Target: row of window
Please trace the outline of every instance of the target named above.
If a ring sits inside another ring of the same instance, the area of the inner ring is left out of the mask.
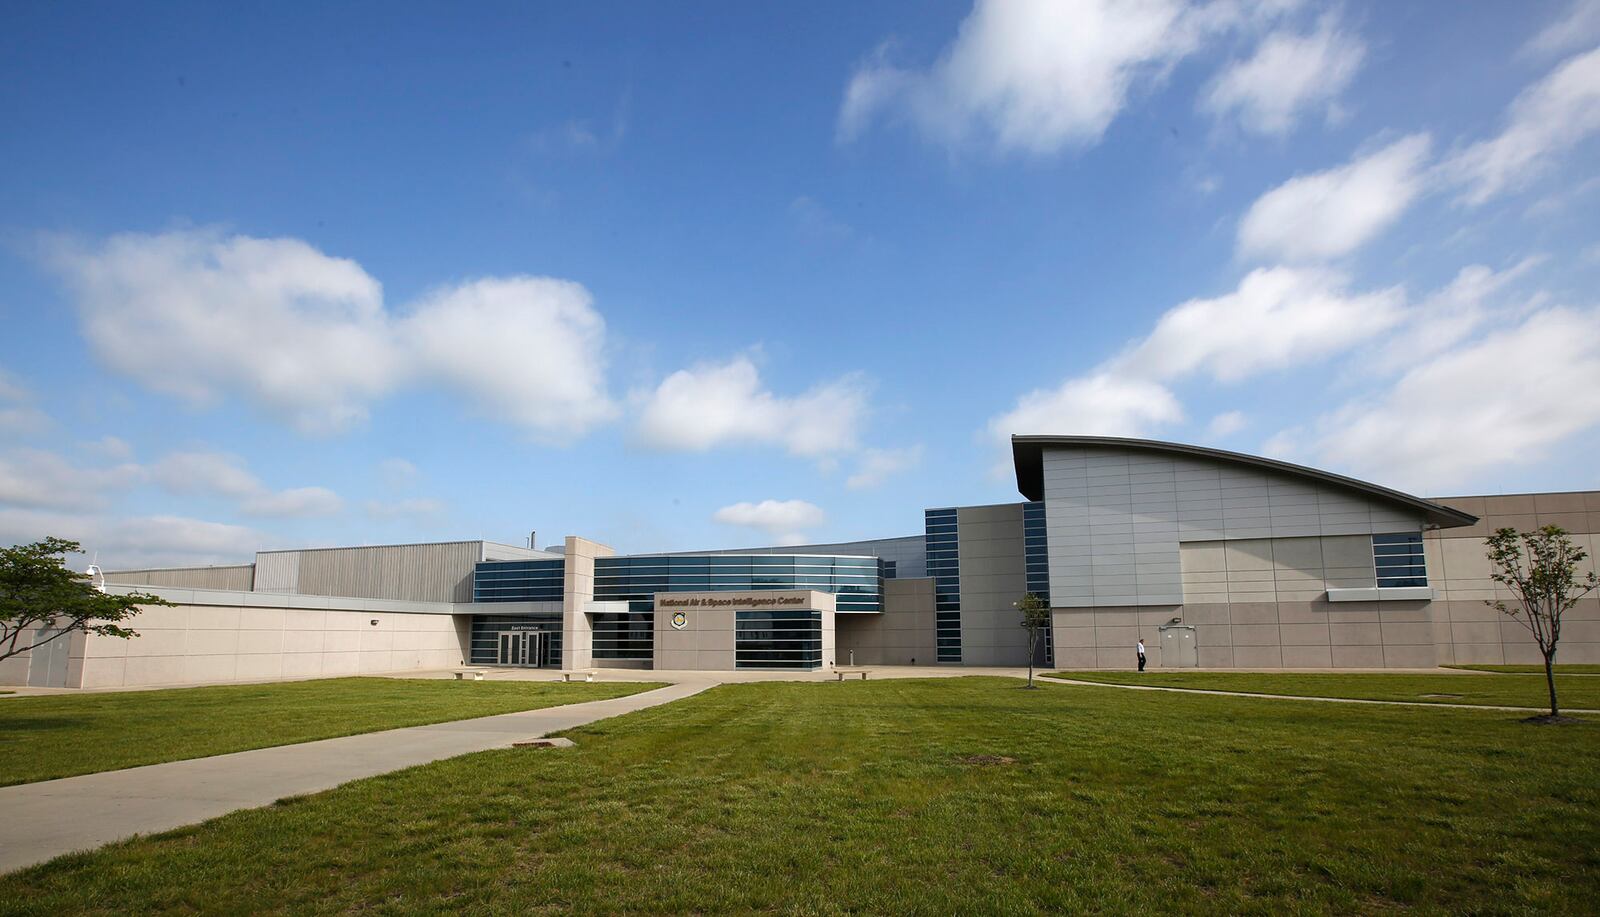
[[[927,574],[934,579],[936,656],[937,662],[958,663],[962,660],[960,603],[959,546],[957,509],[945,508],[925,510],[925,546]]]
[[[1420,533],[1375,534],[1372,538],[1377,585],[1381,588],[1428,586],[1422,537]]]
[[[1050,599],[1049,592],[1048,540],[1047,536],[1045,503],[1041,501],[1031,501],[1023,504],[1023,518],[1025,565],[1025,587],[1027,592],[1036,595],[1048,604]],[[1053,666],[1053,626],[1046,626],[1043,635],[1045,665]]]
[[[600,600],[630,602],[631,612],[650,612],[653,595],[661,592],[706,591],[813,590],[835,594],[840,612],[881,612],[882,561],[874,557],[803,555],[703,555],[699,556],[651,556],[596,558],[595,565],[595,597]],[[473,595],[476,602],[561,601],[564,595],[564,560],[480,562],[475,569]]]
[[[813,610],[783,610],[779,611],[736,611],[735,616],[735,668],[776,669],[814,669],[822,667],[822,612]]]

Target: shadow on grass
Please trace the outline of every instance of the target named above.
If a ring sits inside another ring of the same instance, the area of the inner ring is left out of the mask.
[[[67,728],[82,725],[79,721],[68,718],[56,718],[36,717],[13,719],[0,717],[0,734]]]

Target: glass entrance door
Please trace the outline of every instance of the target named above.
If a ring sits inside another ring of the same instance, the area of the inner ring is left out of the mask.
[[[499,634],[498,643],[497,664],[511,666],[534,667],[544,667],[546,658],[546,648],[549,635],[541,631],[508,631]]]

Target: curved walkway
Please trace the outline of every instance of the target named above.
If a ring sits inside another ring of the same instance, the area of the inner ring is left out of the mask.
[[[1426,702],[1275,694],[1208,689],[1113,683],[1049,676],[1035,681],[1095,687],[1112,688],[1267,699],[1413,707],[1520,712],[1537,714],[1547,712],[1548,708],[1542,707],[1508,706],[1477,704],[1438,703]],[[1563,714],[1600,714],[1600,709],[1563,709]]]
[[[16,870],[71,852],[208,820],[239,809],[264,806],[286,797],[322,791],[355,780],[468,753],[510,747],[516,743],[691,696],[709,687],[710,683],[678,684],[624,697],[217,755],[0,788],[0,873]]]

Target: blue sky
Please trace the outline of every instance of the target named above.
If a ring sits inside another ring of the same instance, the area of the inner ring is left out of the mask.
[[[1014,0],[1008,3],[425,5],[10,4],[0,39],[0,541],[76,537],[113,565],[241,560],[260,547],[485,537],[515,543],[582,533],[630,552],[918,533],[923,507],[1017,500],[1003,441],[1010,432],[1135,434],[1261,452],[1427,494],[1600,488],[1600,313],[1600,2],[1454,4]]]

